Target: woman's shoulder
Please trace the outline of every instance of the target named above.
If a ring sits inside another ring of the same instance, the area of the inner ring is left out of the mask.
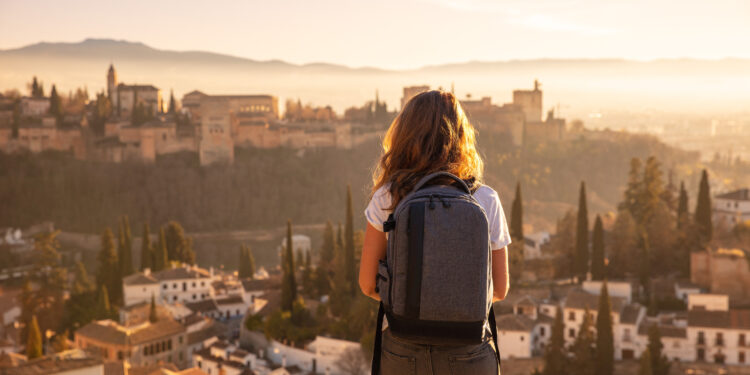
[[[489,198],[493,199],[498,198],[498,194],[493,188],[488,185],[482,184],[477,189],[475,193],[474,192],[475,197],[480,198],[480,197],[485,198]]]

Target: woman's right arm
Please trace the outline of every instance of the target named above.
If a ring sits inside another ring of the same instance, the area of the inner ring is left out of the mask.
[[[386,253],[386,246],[387,242],[385,233],[372,226],[369,222],[366,229],[361,258],[359,277],[359,284],[362,291],[365,295],[379,301],[381,296],[375,291],[376,277],[378,270],[379,261],[385,259]]]
[[[507,246],[501,249],[493,250],[492,252],[492,270],[493,292],[493,302],[500,301],[506,298],[509,288],[509,278],[508,255],[508,249]]]

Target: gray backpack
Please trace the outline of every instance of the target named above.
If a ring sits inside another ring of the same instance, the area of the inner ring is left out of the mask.
[[[484,210],[473,196],[466,182],[447,172],[436,172],[423,177],[409,194],[402,199],[384,224],[384,230],[388,235],[386,259],[380,262],[376,282],[376,290],[382,298],[378,314],[373,361],[373,374],[379,374],[381,336],[383,315],[387,316],[389,328],[394,336],[419,344],[469,345],[481,343],[485,338],[485,328],[488,318],[496,349],[497,339],[491,293],[491,254],[488,219]],[[452,185],[426,185],[436,177],[449,177],[456,182]]]

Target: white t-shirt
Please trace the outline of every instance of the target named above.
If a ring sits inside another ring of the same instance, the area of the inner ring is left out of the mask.
[[[497,192],[489,186],[481,185],[474,193],[473,195],[485,211],[489,224],[492,250],[499,250],[510,244],[511,240],[506,219]],[[376,191],[364,212],[368,222],[379,231],[383,231],[383,224],[387,219],[390,212],[387,208],[391,206],[391,196],[389,191],[385,185]]]

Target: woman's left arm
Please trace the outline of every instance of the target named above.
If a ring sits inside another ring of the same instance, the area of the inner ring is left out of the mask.
[[[376,281],[376,277],[378,270],[378,261],[385,259],[386,253],[386,246],[387,242],[385,233],[380,231],[368,223],[365,234],[361,258],[359,277],[359,285],[362,291],[365,295],[374,299],[380,302],[380,295],[375,291]]]

